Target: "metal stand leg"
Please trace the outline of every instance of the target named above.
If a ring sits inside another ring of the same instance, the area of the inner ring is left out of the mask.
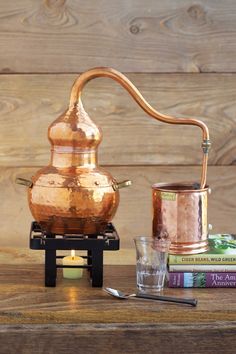
[[[103,250],[95,249],[97,250],[92,250],[92,271],[91,269],[92,276],[92,286],[95,287],[102,287],[103,283]]]
[[[89,250],[87,252],[88,259],[87,257],[87,265],[91,266],[92,264],[92,252],[93,251]],[[91,279],[92,277],[92,272],[91,268],[88,268],[87,270],[89,273]]]
[[[56,263],[56,250],[51,250],[46,249],[45,252],[45,286],[48,287],[55,287],[56,285],[57,270]]]

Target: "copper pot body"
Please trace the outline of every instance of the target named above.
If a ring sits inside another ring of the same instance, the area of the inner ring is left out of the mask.
[[[208,186],[202,189],[196,189],[196,184],[185,183],[175,184],[170,184],[161,183],[152,185],[153,207],[153,238],[167,238],[171,239],[170,254],[192,254],[205,252],[208,248],[208,244],[207,240],[208,236],[207,210],[208,196]]]
[[[56,187],[35,185],[33,188],[30,188],[28,194],[30,210],[35,219],[39,222],[44,230],[57,234],[69,234],[73,233],[86,234],[97,234],[103,231],[108,223],[114,216],[119,203],[119,191],[115,192],[111,186],[82,188],[78,186],[76,178],[73,178],[75,187],[72,187],[73,183],[70,176],[61,175],[60,184]],[[47,175],[43,175],[45,181],[51,182]]]

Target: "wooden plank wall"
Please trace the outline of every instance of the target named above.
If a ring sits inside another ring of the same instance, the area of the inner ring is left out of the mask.
[[[29,177],[41,166],[47,164],[50,153],[46,127],[67,107],[71,85],[80,72],[96,66],[111,66],[125,73],[153,106],[162,112],[180,117],[193,117],[201,119],[209,126],[213,146],[210,153],[208,181],[212,188],[209,206],[209,220],[214,226],[214,232],[236,232],[235,212],[236,202],[236,89],[236,4],[234,0],[217,1],[213,0],[145,0],[89,0],[24,0],[8,1],[0,0],[0,197],[0,247],[27,247],[30,218],[25,188],[14,184],[15,177]],[[151,185],[156,182],[189,180],[194,181],[199,180],[201,157],[201,135],[197,128],[170,126],[158,122],[146,116],[123,89],[109,79],[97,79],[88,84],[84,92],[85,106],[90,115],[103,129],[104,139],[99,152],[100,161],[117,179],[128,178],[133,179],[133,187],[122,191],[119,209],[114,221],[121,236],[122,249],[133,249],[133,236],[143,234],[150,234],[152,214],[151,207]]]

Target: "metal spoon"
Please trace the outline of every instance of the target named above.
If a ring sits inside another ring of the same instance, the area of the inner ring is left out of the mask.
[[[120,299],[137,298],[141,298],[146,299],[163,301],[170,302],[186,304],[193,306],[197,306],[197,300],[195,299],[187,298],[189,299],[182,298],[178,298],[166,296],[159,295],[141,294],[143,293],[131,294],[126,294],[116,289],[108,288],[104,288],[103,290],[109,294],[115,297]]]

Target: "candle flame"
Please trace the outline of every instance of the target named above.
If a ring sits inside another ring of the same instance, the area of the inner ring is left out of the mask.
[[[75,250],[71,250],[71,255],[73,261],[75,257]]]

